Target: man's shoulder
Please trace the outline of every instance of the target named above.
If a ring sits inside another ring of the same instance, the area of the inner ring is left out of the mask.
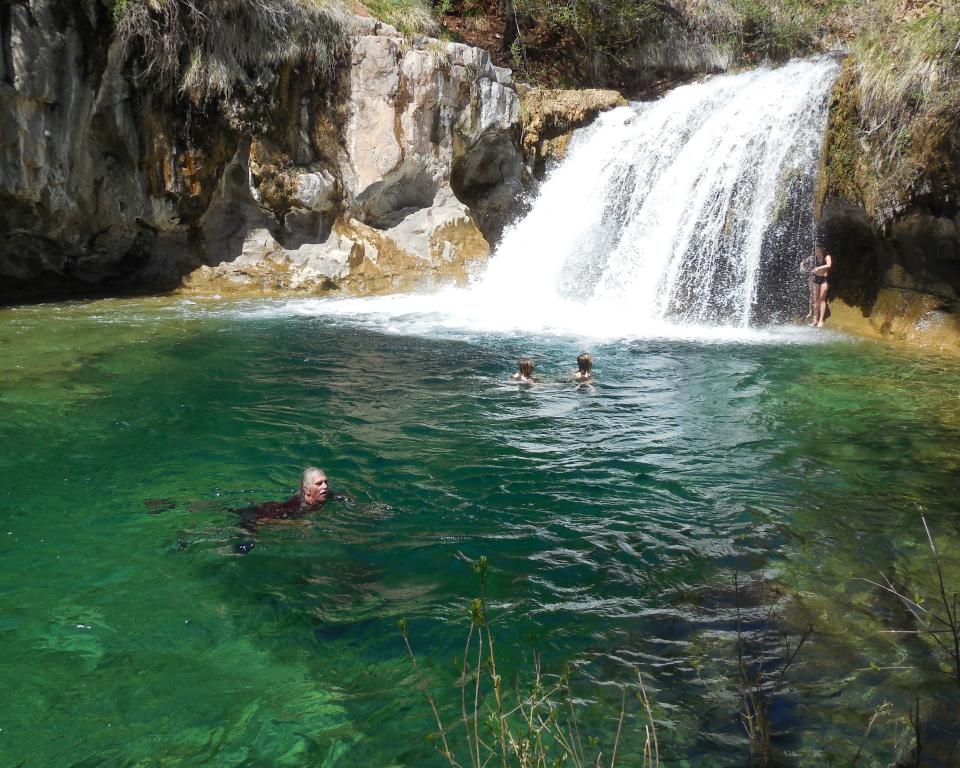
[[[272,518],[281,517],[300,510],[301,504],[299,495],[295,495],[284,501],[276,501],[266,502],[253,508],[253,510],[257,517],[266,518]]]

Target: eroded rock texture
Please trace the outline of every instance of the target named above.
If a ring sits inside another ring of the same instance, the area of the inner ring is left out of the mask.
[[[473,263],[484,259],[520,186],[519,101],[508,71],[493,67],[485,51],[435,40],[406,41],[394,30],[371,19],[356,19],[350,49],[333,81],[320,84],[309,73],[290,67],[255,72],[257,91],[231,100],[191,105],[177,94],[153,92],[137,74],[137,65],[111,39],[111,18],[105,6],[95,0],[67,4],[53,0],[21,0],[0,10],[3,37],[0,97],[0,297],[10,300],[68,290],[87,292],[185,287],[208,291],[317,291],[341,288],[357,292],[403,291],[436,279],[462,278]]]

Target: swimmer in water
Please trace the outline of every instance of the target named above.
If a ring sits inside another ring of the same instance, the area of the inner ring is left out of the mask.
[[[586,352],[582,352],[577,358],[578,370],[573,373],[572,377],[575,382],[582,383],[592,382],[592,356]]]
[[[533,375],[534,365],[532,359],[528,358],[523,358],[518,361],[518,372],[511,377],[511,381],[518,383],[534,383],[536,380]]]
[[[349,497],[330,488],[326,472],[316,467],[308,467],[301,475],[299,491],[293,496],[285,501],[266,502],[254,507],[234,511],[240,516],[240,526],[248,531],[253,532],[261,522],[273,520],[277,521],[301,518],[310,512],[319,510],[327,501],[350,501]],[[254,542],[244,542],[235,546],[235,550],[240,554],[244,554],[254,547]]]

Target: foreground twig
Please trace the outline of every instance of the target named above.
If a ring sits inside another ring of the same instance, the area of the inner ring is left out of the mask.
[[[443,748],[441,752],[453,768],[461,768],[459,764],[454,758],[447,741],[443,724],[433,698],[428,689],[409,641],[406,620],[402,618],[399,623],[401,633],[409,659],[414,667],[417,677],[418,686],[428,702],[435,719]]]
[[[470,625],[464,645],[464,657],[460,665],[460,714],[469,758],[460,761],[451,746],[449,736],[453,731],[445,727],[433,697],[429,692],[423,674],[411,647],[405,622],[399,622],[408,658],[416,671],[418,685],[428,702],[439,732],[439,744],[434,744],[451,768],[462,768],[463,763],[473,768],[485,768],[492,763],[505,768],[545,768],[562,764],[578,768],[614,768],[620,752],[620,743],[627,717],[626,692],[622,692],[620,712],[608,760],[604,750],[599,749],[587,761],[577,716],[577,709],[571,696],[566,674],[546,683],[542,674],[539,656],[535,655],[533,681],[528,689],[522,690],[518,679],[515,685],[515,703],[508,707],[496,659],[494,638],[487,612],[483,589],[487,567],[486,559],[481,557],[473,567],[481,579],[481,596],[472,602],[470,608]],[[639,694],[645,712],[643,760],[643,768],[660,768],[659,747],[651,702],[638,671]],[[588,735],[587,743],[589,750],[599,746],[599,738]],[[570,717],[565,724],[560,716],[565,704]],[[485,730],[481,732],[481,719]]]
[[[925,634],[939,647],[951,662],[951,675],[960,687],[960,612],[958,612],[958,594],[955,589],[951,595],[947,590],[940,556],[934,539],[922,510],[920,516],[933,559],[937,578],[939,602],[942,606],[942,611],[935,611],[921,605],[922,596],[912,600],[893,584],[890,578],[881,572],[882,583],[869,579],[858,579],[898,598],[921,627],[916,630],[888,630],[888,634]],[[944,635],[949,636],[949,641],[944,640]]]

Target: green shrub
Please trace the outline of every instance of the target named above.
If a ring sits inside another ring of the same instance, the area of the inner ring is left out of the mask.
[[[126,8],[133,0],[113,0],[112,9],[112,15],[115,24],[119,22],[122,18]]]

